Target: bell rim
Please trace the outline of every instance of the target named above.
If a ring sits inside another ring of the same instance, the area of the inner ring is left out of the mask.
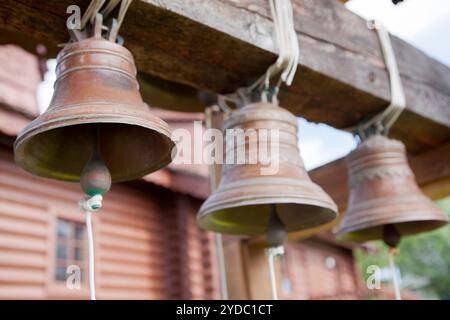
[[[239,205],[234,206],[228,204],[232,204],[236,202],[244,202],[252,200],[257,202],[252,204],[267,204],[274,203],[274,201],[268,201],[266,200],[280,198],[280,200],[277,200],[277,203],[282,203],[303,204],[314,205],[313,201],[319,202],[324,204],[324,206],[317,205],[317,207],[327,208],[337,213],[338,211],[337,205],[332,201],[322,200],[317,200],[317,198],[307,197],[303,197],[292,195],[290,196],[277,194],[267,194],[255,197],[254,195],[238,197],[236,197],[229,201],[223,201],[220,199],[214,202],[208,206],[208,200],[205,201],[199,210],[199,215],[204,214],[210,214],[208,213],[202,213],[207,210],[202,208],[206,208],[215,207],[214,203],[219,201],[227,207],[218,206],[213,211],[222,210],[222,209],[238,207]],[[309,202],[293,202],[296,200],[305,200]],[[291,199],[288,201],[281,201],[281,199]],[[264,200],[267,202],[259,202],[259,200]]]
[[[216,224],[212,223],[212,215],[222,209],[217,207],[215,210],[210,211],[198,212],[197,217],[197,221],[200,227],[204,229],[209,231],[220,232],[225,234],[240,235],[247,235],[251,236],[262,235],[265,231],[265,227],[260,227],[261,231],[249,232],[244,232],[225,230],[224,228],[216,227],[215,228]],[[323,209],[327,211],[329,218],[325,220],[319,222],[306,228],[287,228],[287,231],[290,233],[298,232],[319,227],[324,226],[337,219],[339,215],[332,207],[326,206],[322,206],[315,204],[305,203],[307,202],[299,203],[287,200],[282,200],[278,199],[275,204],[279,204],[304,205],[317,207]],[[230,206],[230,205],[223,209],[230,209],[242,207],[248,207],[262,205],[267,205],[274,204],[274,201],[262,201],[259,203],[255,203],[254,198],[252,203],[244,204],[243,202]]]
[[[256,205],[275,204],[280,203],[280,204],[309,205],[321,208],[328,209],[334,213],[336,218],[338,216],[338,212],[337,207],[333,202],[329,202],[325,200],[320,200],[314,199],[307,197],[297,197],[293,196],[289,197],[277,195],[274,194],[273,196],[263,196],[255,197],[253,196],[237,198],[226,202],[222,201],[223,205],[215,205],[215,203],[208,205],[207,201],[205,201],[198,211],[198,218],[200,219],[205,216],[224,209],[241,207],[245,206]],[[302,202],[297,202],[294,200],[302,200]]]
[[[203,203],[202,207],[206,205],[209,201],[213,203],[221,199],[214,201],[213,199],[221,194],[241,188],[245,188],[254,186],[258,187],[264,184],[270,183],[271,186],[276,186],[285,187],[287,186],[296,188],[307,187],[310,189],[316,189],[319,193],[324,203],[329,203],[334,209],[334,211],[338,212],[338,206],[330,196],[323,190],[321,186],[310,180],[303,180],[285,177],[278,177],[274,179],[267,178],[267,176],[259,176],[261,177],[247,178],[244,180],[224,183],[219,185],[216,191]],[[298,193],[280,194],[279,190],[275,190],[271,198],[285,197],[318,199],[317,198],[307,197],[298,197]],[[264,194],[260,195],[264,197],[268,195],[266,192],[267,188],[265,188]],[[259,198],[260,196],[253,194],[251,197]]]
[[[343,239],[351,237],[351,234],[357,234],[366,232],[371,229],[381,227],[388,224],[406,224],[430,222],[438,224],[437,226],[431,228],[427,228],[422,232],[430,231],[437,229],[449,223],[449,219],[442,212],[437,206],[434,210],[418,210],[414,211],[410,210],[405,210],[404,214],[400,215],[389,220],[389,223],[376,223],[376,220],[368,221],[359,221],[358,223],[346,224],[345,217],[352,212],[346,212],[342,220],[335,233],[338,237]],[[367,237],[368,240],[364,240],[361,242],[373,240],[383,240],[377,237]],[[405,236],[416,234],[421,232],[408,232],[401,234]],[[377,218],[376,213],[370,217]],[[367,238],[363,235],[358,238]]]
[[[411,219],[411,213],[424,212],[429,216],[435,215],[449,220],[440,208],[424,195],[419,193],[420,194],[414,194],[407,196],[400,196],[383,197],[365,201],[364,203],[350,204],[342,221],[344,226],[351,217],[359,217],[358,221],[370,221],[375,218],[378,219],[391,209],[388,208],[393,205],[400,206],[401,210],[397,210],[398,214],[393,217],[402,217],[400,214],[407,213],[403,217]],[[366,219],[361,219],[361,217],[366,217]],[[386,205],[387,202],[390,205]]]
[[[325,225],[337,219],[339,215],[337,206],[333,201],[329,202],[324,200],[304,201],[312,199],[297,197],[289,197],[277,195],[273,195],[272,197],[265,195],[267,196],[254,197],[243,199],[239,199],[232,201],[223,202],[223,204],[218,206],[213,204],[208,205],[208,200],[203,203],[197,214],[198,225],[204,229],[217,232],[221,232],[229,234],[244,234],[240,232],[230,232],[229,230],[225,231],[223,229],[214,227],[214,223],[210,223],[211,219],[211,216],[223,209],[232,209],[242,207],[246,207],[262,205],[279,204],[304,205],[316,207],[327,211],[329,218],[314,225],[307,228],[300,229],[296,228],[292,229],[287,228],[289,233],[297,232],[320,226]],[[244,233],[248,235],[259,235],[264,232],[255,232],[253,233]]]
[[[408,216],[399,217],[389,220],[389,223],[376,224],[375,221],[360,222],[350,225],[343,226],[338,228],[336,234],[340,235],[346,233],[358,231],[357,232],[364,230],[389,224],[406,223],[429,222],[437,222],[448,223],[450,219],[447,219],[439,214],[437,210],[430,214],[431,211],[425,212],[425,210],[419,210],[415,211],[408,210]],[[411,220],[412,217],[415,220]]]
[[[146,119],[130,114],[119,114],[121,119],[117,119],[118,114],[111,112],[105,112],[105,110],[99,110],[104,112],[98,112],[90,117],[85,115],[75,115],[42,121],[38,117],[28,124],[19,134],[13,144],[15,162],[25,170],[31,173],[42,177],[51,178],[59,180],[76,182],[78,179],[62,179],[54,175],[50,174],[50,171],[44,170],[33,171],[25,156],[22,156],[24,146],[27,140],[34,136],[60,128],[68,127],[78,125],[101,123],[108,124],[123,124],[140,127],[154,131],[161,134],[169,145],[169,150],[158,165],[138,172],[125,178],[113,178],[114,183],[134,180],[156,171],[166,166],[171,163],[173,151],[176,145],[171,138],[171,133],[168,125],[161,119],[153,115],[149,111],[146,115]],[[100,105],[104,108],[104,104],[93,104],[89,103],[90,108]],[[155,121],[149,126],[150,119]],[[65,108],[69,108],[74,106],[66,106]],[[60,112],[63,108],[57,108]],[[120,106],[128,107],[125,104]]]
[[[52,106],[52,109],[47,110],[32,121],[20,131],[14,143],[14,146],[21,137],[34,130],[38,130],[43,124],[52,123],[50,124],[62,122],[57,127],[66,127],[74,124],[66,124],[70,121],[77,121],[77,119],[88,119],[100,117],[107,117],[109,116],[114,120],[118,115],[125,118],[136,119],[140,126],[155,130],[167,136],[171,136],[171,132],[167,123],[159,117],[155,116],[148,110],[136,110],[136,105],[119,104],[114,102],[90,102],[88,103],[72,104],[64,106]],[[82,112],[78,115],[76,114],[63,117],[59,117],[55,114],[68,110],[72,111],[76,109],[81,109],[84,107],[97,109],[95,115],[89,116]],[[155,125],[154,128],[145,124],[151,120],[154,124],[158,123],[159,125]],[[113,109],[120,109],[127,110],[132,110],[135,112],[121,112]],[[43,116],[52,116],[54,119],[41,120]],[[107,121],[105,122],[118,123],[119,121]],[[141,116],[136,116],[138,111]],[[47,130],[42,130],[37,133],[43,132]],[[81,122],[75,124],[84,124]],[[141,105],[146,108],[145,104]],[[92,122],[86,122],[87,124]],[[134,123],[128,123],[131,125]]]
[[[370,241],[384,240],[380,237],[375,235],[367,234],[368,231],[374,229],[383,227],[383,225],[376,225],[358,229],[339,229],[336,231],[334,233],[339,240],[356,242],[357,243],[362,243]],[[411,221],[399,221],[391,223],[394,225],[405,225],[414,223],[421,223],[430,222],[434,225],[422,229],[418,232],[402,232],[400,237],[411,236],[422,233],[431,232],[445,226],[449,223],[450,220],[430,218],[431,219],[426,219]]]

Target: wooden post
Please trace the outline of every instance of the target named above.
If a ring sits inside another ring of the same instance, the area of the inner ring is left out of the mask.
[[[215,240],[217,253],[217,257],[219,270],[221,297],[224,300],[228,300],[228,295],[227,282],[223,242],[221,233],[215,233]],[[223,116],[221,111],[218,106],[214,106],[205,108],[206,124],[206,129],[221,129],[223,121]],[[220,181],[221,173],[221,165],[216,163],[212,163],[209,168],[210,176],[210,186],[212,193],[216,190],[218,185]]]

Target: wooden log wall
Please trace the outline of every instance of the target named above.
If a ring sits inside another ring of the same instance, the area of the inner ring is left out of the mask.
[[[306,300],[313,299],[361,299],[365,293],[360,278],[351,250],[317,239],[312,240],[298,241],[289,242],[285,247],[285,256],[275,259],[275,269],[277,280],[278,291],[280,299]],[[265,245],[254,241],[245,242],[229,241],[224,245],[227,259],[227,275],[230,299],[271,299],[271,292],[267,257],[265,253]]]
[[[142,183],[138,186],[115,185],[105,197],[104,206],[100,212],[94,214],[94,230],[96,241],[96,285],[99,299],[216,299],[219,293],[215,251],[212,235],[199,230],[195,222],[195,214],[200,204],[199,200]],[[82,193],[78,185],[38,178],[25,173],[14,164],[11,151],[1,149],[0,154],[0,299],[15,299],[88,298],[87,284],[83,281],[81,290],[70,290],[62,283],[54,280],[56,217],[83,223],[84,218],[77,205]]]

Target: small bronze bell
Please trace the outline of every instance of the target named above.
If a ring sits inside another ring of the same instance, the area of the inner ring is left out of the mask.
[[[311,181],[304,167],[297,143],[297,120],[295,116],[286,110],[272,104],[260,102],[248,105],[231,113],[224,123],[224,130],[254,130],[258,133],[266,129],[279,131],[279,141],[274,141],[272,136],[268,134],[268,145],[278,144],[280,150],[275,154],[270,154],[270,158],[278,157],[278,169],[275,174],[267,175],[261,175],[262,162],[240,164],[224,162],[222,177],[217,189],[200,208],[198,217],[200,226],[208,230],[230,234],[255,235],[261,235],[267,232],[271,212],[277,212],[280,223],[289,232],[311,228],[329,222],[337,217],[337,206],[327,194],[317,185]],[[225,150],[225,159],[230,151],[234,155],[238,153],[237,148],[243,145],[236,142],[233,149],[229,147],[229,140],[226,132],[227,141]],[[249,140],[245,140],[245,159],[252,157],[250,153]],[[257,135],[258,147],[262,144],[261,135]]]
[[[168,125],[163,121],[150,113],[148,107],[142,100],[136,78],[136,69],[132,55],[127,49],[118,44],[99,37],[92,37],[69,44],[58,54],[57,61],[55,89],[49,109],[28,125],[19,135],[14,145],[15,160],[23,169],[40,176],[69,181],[79,181],[82,170],[97,145],[101,156],[109,170],[113,183],[138,178],[167,165],[171,160],[171,152],[174,144],[171,140]]]
[[[348,157],[350,193],[348,207],[337,230],[338,235],[343,239],[359,242],[363,242],[371,240],[383,240],[392,247],[396,246],[402,236],[433,230],[444,225],[448,222],[447,216],[429,199],[423,194],[415,181],[414,175],[407,162],[406,151],[402,142],[379,135],[375,135],[362,142]]]

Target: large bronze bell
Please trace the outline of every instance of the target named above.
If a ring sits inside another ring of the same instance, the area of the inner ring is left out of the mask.
[[[279,151],[275,154],[270,154],[270,157],[279,157],[278,171],[271,175],[261,175],[260,167],[264,165],[260,160],[256,163],[232,164],[225,162],[223,166],[222,178],[217,189],[200,208],[198,217],[200,226],[206,229],[227,234],[256,235],[265,234],[268,230],[269,219],[275,211],[288,232],[311,228],[329,222],[337,217],[337,206],[327,194],[316,184],[311,181],[304,167],[297,143],[297,120],[295,116],[286,110],[272,104],[260,102],[248,105],[231,113],[224,123],[225,132],[231,129],[254,129],[257,133],[264,129],[274,129],[279,131],[279,141],[268,140],[268,144],[279,143]],[[248,145],[249,141],[245,140],[245,150],[246,160],[250,157]],[[225,158],[230,150],[229,139],[226,139]],[[236,148],[240,145],[235,143],[233,153],[237,154]],[[258,136],[258,146],[262,143]]]
[[[165,166],[171,161],[171,151],[174,145],[170,138],[170,132],[167,124],[156,116],[152,115],[140,96],[138,83],[136,79],[136,69],[132,55],[127,49],[118,44],[99,37],[92,37],[66,45],[57,58],[55,90],[51,103],[47,111],[29,124],[19,135],[14,146],[16,162],[27,171],[40,176],[69,181],[79,181],[84,166],[89,159],[93,151],[97,147],[111,174],[113,182],[132,180]]]
[[[350,193],[348,207],[337,231],[341,238],[357,242],[363,242],[371,240],[384,240],[388,245],[395,247],[401,236],[429,231],[442,226],[448,222],[447,216],[429,199],[423,194],[415,181],[414,175],[407,162],[406,151],[402,142],[379,135],[375,135],[362,142],[348,157]]]

